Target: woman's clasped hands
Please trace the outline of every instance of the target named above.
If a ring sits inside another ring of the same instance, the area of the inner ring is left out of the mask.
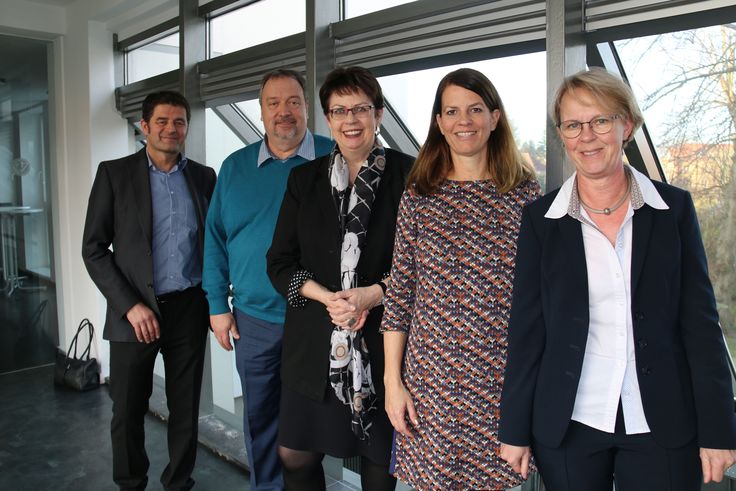
[[[370,309],[379,304],[382,297],[382,291],[380,287],[376,285],[366,287],[361,287],[335,292],[329,295],[324,303],[329,314],[333,324],[350,331],[358,331],[363,327],[368,316]]]

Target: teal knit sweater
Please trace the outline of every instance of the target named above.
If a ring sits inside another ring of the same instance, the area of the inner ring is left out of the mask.
[[[259,141],[234,152],[223,162],[209,208],[205,228],[205,245],[203,271],[203,287],[207,294],[211,315],[229,312],[228,295],[230,284],[233,291],[233,306],[249,315],[268,322],[283,323],[286,307],[285,299],[273,288],[266,272],[266,253],[270,245],[289,173],[292,168],[305,162],[304,158],[297,156],[286,161],[270,160],[258,168],[256,163],[261,142]],[[332,150],[334,143],[329,139],[314,135],[315,157],[323,156]]]

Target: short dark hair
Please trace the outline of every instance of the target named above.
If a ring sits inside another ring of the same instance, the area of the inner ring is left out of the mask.
[[[183,95],[178,92],[165,90],[165,91],[154,92],[147,95],[142,104],[142,119],[148,123],[149,123],[156,106],[164,104],[181,107],[185,108],[187,122],[189,122],[191,117],[191,111],[189,103]]]
[[[261,96],[264,88],[267,82],[272,79],[283,78],[289,78],[295,80],[301,87],[305,100],[307,100],[307,96],[305,88],[306,82],[303,76],[297,71],[289,69],[275,69],[264,74],[261,80],[259,90],[259,103],[261,103]]]
[[[353,94],[361,90],[368,96],[376,110],[384,108],[384,100],[380,85],[376,78],[368,69],[358,66],[351,66],[349,67],[338,67],[332,70],[327,76],[319,91],[320,102],[325,116],[329,111],[329,99],[333,94],[348,95]]]

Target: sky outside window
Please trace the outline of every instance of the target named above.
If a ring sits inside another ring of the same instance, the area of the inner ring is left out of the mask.
[[[210,58],[261,44],[305,31],[306,21],[306,8],[304,2],[289,0],[262,0],[210,20],[211,41]]]
[[[127,68],[126,79],[126,83],[131,83],[174,70],[179,69],[179,34],[178,32],[161,39],[130,51],[126,55]]]

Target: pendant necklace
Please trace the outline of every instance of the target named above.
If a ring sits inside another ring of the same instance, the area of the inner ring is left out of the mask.
[[[621,198],[613,205],[609,207],[601,209],[594,208],[585,203],[580,196],[579,190],[578,193],[578,198],[581,205],[589,212],[596,214],[609,215],[615,211],[622,206],[629,194],[631,189],[631,178],[627,173],[627,187],[625,192]]]

